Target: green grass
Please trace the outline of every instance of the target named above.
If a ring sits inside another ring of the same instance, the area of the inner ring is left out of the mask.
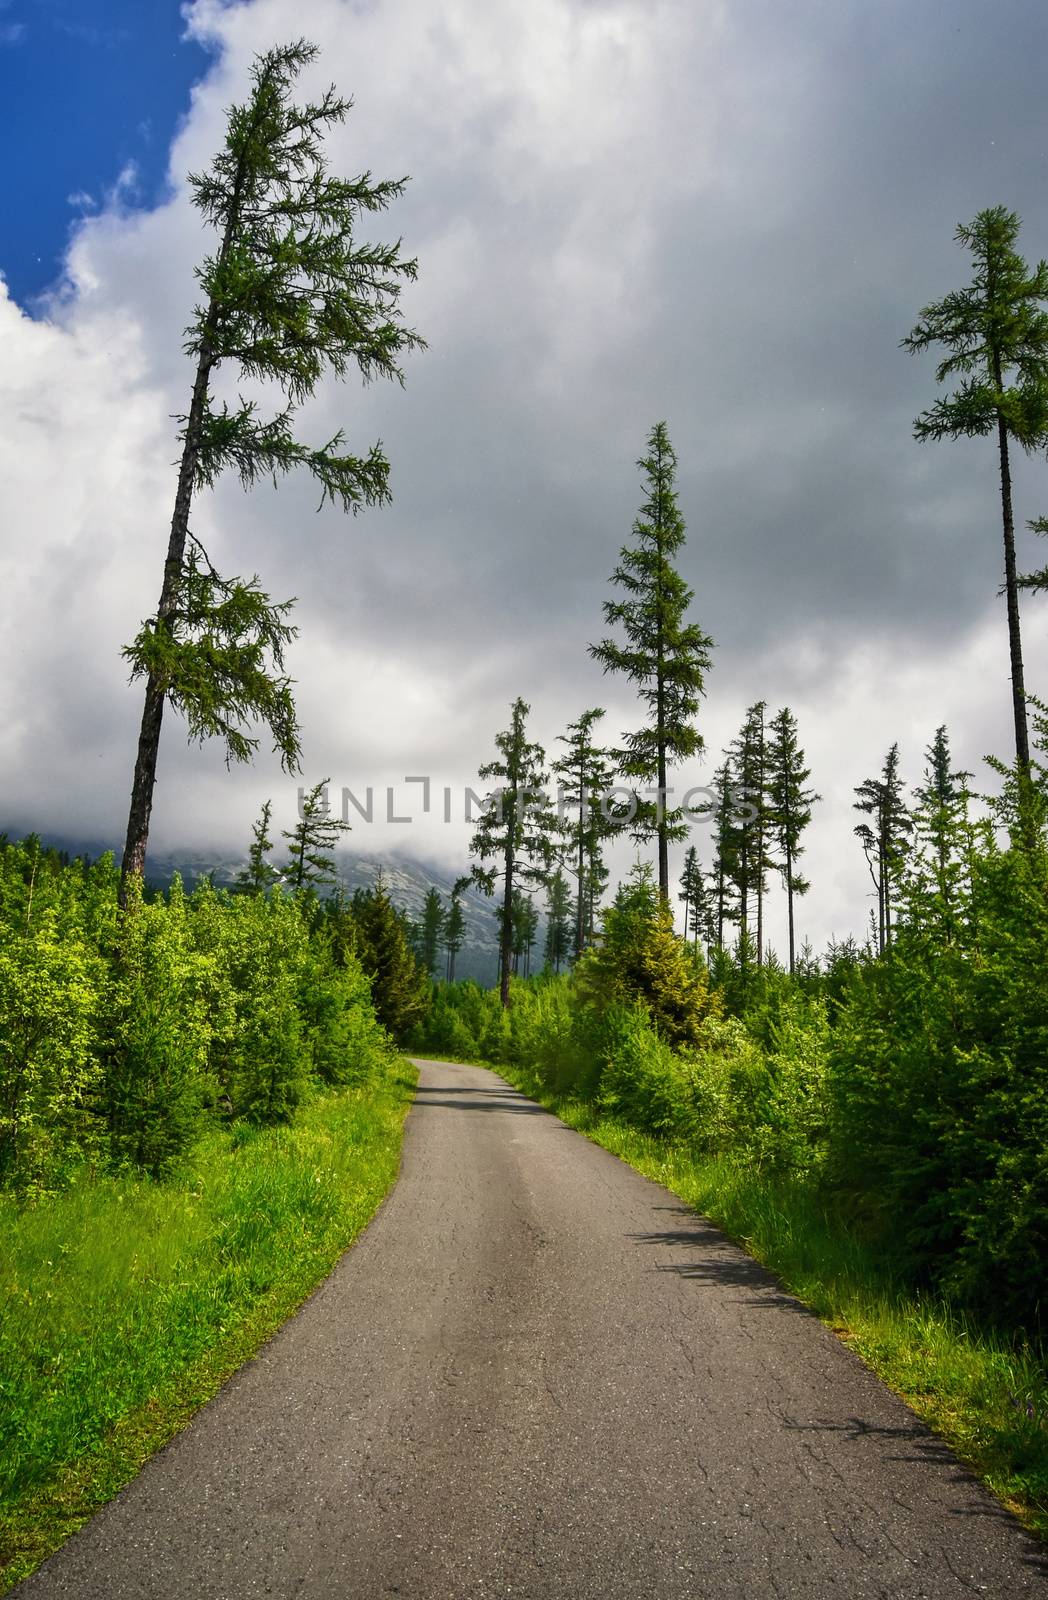
[[[505,1079],[556,1113],[563,1121],[664,1186],[742,1245],[868,1363],[1032,1531],[1048,1539],[1048,1373],[1034,1352],[1013,1348],[940,1302],[922,1300],[894,1277],[891,1262],[825,1209],[814,1190],[798,1181],[777,1180],[740,1164],[701,1156],[652,1138],[580,1101],[553,1094],[527,1069],[491,1063]]]
[[[172,1179],[160,1184],[123,1177],[85,1182],[26,1208],[0,1198],[0,1593],[28,1574],[100,1506],[112,1497],[304,1300],[372,1216],[397,1175],[404,1117],[414,1090],[415,1072],[400,1062],[384,1082],[311,1101],[289,1129],[213,1131]]]

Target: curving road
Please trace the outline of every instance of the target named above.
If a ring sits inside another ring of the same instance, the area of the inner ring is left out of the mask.
[[[269,1595],[284,1600],[447,1600],[494,1596],[596,1600],[764,1597],[915,1600],[1048,1598],[1047,1557],[856,1358],[763,1271],[678,1201],[481,1069],[423,1062],[397,1187],[368,1230],[306,1306],[129,1487],[16,1592],[21,1600],[242,1600]]]

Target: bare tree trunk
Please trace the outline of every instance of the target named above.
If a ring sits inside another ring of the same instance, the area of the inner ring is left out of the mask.
[[[582,954],[585,936],[584,882],[585,866],[585,844],[584,829],[586,802],[582,764],[580,763],[579,845],[578,853],[576,925],[576,959]]]
[[[1030,774],[1030,759],[1018,597],[1011,482],[1007,430],[1004,418],[998,413],[998,435],[1005,562],[1005,590],[1007,610],[1016,758],[1020,788],[1020,813],[1024,833],[1029,831],[1027,790]],[[1000,366],[995,357],[995,377],[1000,388]]]
[[[786,881],[788,905],[788,932],[789,954],[789,969],[792,977],[795,972],[795,941],[794,918],[794,899],[792,865],[792,852],[787,844],[786,857]]]
[[[211,363],[209,358],[202,354],[198,365],[181,462],[161,592],[156,614],[157,628],[167,628],[179,597],[189,525],[189,519]],[[148,675],[121,872],[120,903],[125,904],[127,879],[133,875],[142,878],[149,830],[165,696],[165,691],[153,674]]]
[[[510,1001],[510,978],[512,958],[512,902],[514,855],[512,845],[508,845],[506,850],[504,894],[500,955],[500,997],[502,1008],[508,1008]]]

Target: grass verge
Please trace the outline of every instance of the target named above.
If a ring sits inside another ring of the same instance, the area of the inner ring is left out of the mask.
[[[705,1157],[646,1135],[589,1104],[553,1093],[526,1068],[489,1063],[504,1078],[571,1126],[665,1187],[743,1246],[854,1350],[981,1479],[1030,1531],[1048,1540],[1048,1373],[1035,1352],[1013,1348],[940,1302],[922,1299],[894,1279],[890,1262],[828,1212],[815,1192],[803,1183],[776,1180],[737,1163]]]
[[[128,1178],[99,1178],[22,1209],[6,1196],[0,1202],[0,1488],[0,1594],[25,1577],[138,1471],[301,1304],[372,1217],[397,1175],[404,1120],[417,1075],[401,1061],[384,1081],[311,1101],[290,1128],[214,1130],[173,1177],[162,1184]]]

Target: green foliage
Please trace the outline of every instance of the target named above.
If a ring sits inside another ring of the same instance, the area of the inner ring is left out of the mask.
[[[122,654],[131,665],[131,681],[145,677],[186,719],[189,739],[201,743],[214,736],[224,740],[227,761],[250,762],[260,740],[245,730],[253,720],[268,726],[285,772],[296,772],[302,753],[291,680],[284,674],[284,651],[298,632],[286,619],[294,601],[274,603],[260,588],[258,578],[225,580],[219,576],[195,540],[183,568],[177,599],[162,620],[150,618]]]
[[[197,472],[200,482],[211,483],[224,466],[234,465],[247,483],[304,464],[320,485],[322,493],[351,509],[388,498],[388,468],[378,447],[363,461],[341,454],[341,432],[321,450],[298,444],[291,435],[292,407],[311,396],[325,369],[343,377],[353,363],[367,381],[379,375],[401,379],[398,357],[424,342],[399,322],[397,303],[401,283],[416,278],[417,262],[401,259],[400,246],[359,243],[353,234],[362,216],[384,211],[403,191],[407,180],[339,179],[328,175],[322,147],[326,131],[344,121],[352,105],[329,88],[318,101],[296,106],[291,97],[298,74],[319,55],[315,46],[301,40],[256,57],[250,100],[229,112],[225,143],[208,172],[191,176],[194,202],[222,239],[221,247],[197,270],[203,298],[187,335],[187,353],[205,357],[211,366],[230,359],[246,377],[279,383],[292,405],[268,422],[260,423],[253,404],[208,411]]]
[[[336,878],[336,863],[332,853],[342,835],[350,830],[350,824],[331,815],[327,794],[330,779],[323,779],[306,793],[299,793],[299,820],[291,830],[283,830],[282,837],[288,841],[288,859],[283,868],[283,873],[290,888],[296,891],[321,888],[333,884]]]
[[[953,395],[942,397],[913,424],[916,439],[987,435],[1002,418],[1010,435],[1027,447],[1039,442],[1048,427],[1048,265],[1041,260],[1032,272],[1015,249],[1020,223],[1017,215],[1000,206],[980,211],[971,224],[957,226],[955,240],[971,252],[975,271],[971,284],[924,308],[917,324],[901,345],[913,354],[940,344],[947,352],[936,369],[937,384],[959,375],[960,381]]]
[[[215,1125],[162,1184],[123,1174],[102,1174],[24,1207],[15,1195],[0,1195],[0,1479],[0,1587],[25,1575],[81,1522],[115,1494],[297,1307],[368,1221],[396,1176],[403,1120],[414,1084],[394,1057],[386,1053],[367,1087],[318,1096],[304,1107],[294,1127],[226,1129]]]
[[[269,859],[274,846],[269,834],[272,810],[272,802],[268,799],[264,804],[258,821],[253,825],[252,838],[247,866],[238,874],[237,885],[243,892],[256,895],[266,893],[278,879],[280,875]]]
[[[899,751],[897,742],[891,746],[879,777],[866,779],[855,790],[857,797],[854,808],[872,817],[872,823],[859,823],[854,831],[863,848],[877,900],[876,930],[879,952],[884,952],[892,938],[892,918],[901,889],[909,841],[913,824],[903,799],[903,784],[899,772]]]
[[[1036,823],[1025,811],[1029,781],[1029,747],[1019,609],[1009,443],[1013,439],[1027,452],[1044,446],[1048,429],[1048,262],[1041,260],[1032,271],[1016,249],[1020,223],[1017,215],[1000,205],[980,212],[969,225],[956,228],[956,240],[971,252],[975,272],[968,286],[923,309],[918,322],[902,345],[913,353],[938,345],[947,351],[936,370],[936,382],[959,378],[955,392],[940,398],[914,421],[914,436],[921,441],[997,434],[1004,552],[1004,591],[1008,620],[1011,688],[1022,833],[1028,847],[1035,842]],[[1041,574],[1029,575],[1028,587],[1039,587]]]
[[[547,888],[547,927],[544,954],[546,963],[557,973],[568,958],[572,947],[571,907],[570,894],[567,881],[562,870],[558,869],[550,879]]]
[[[680,881],[678,899],[683,903],[685,915],[684,938],[690,937],[697,948],[700,938],[710,946],[716,941],[716,927],[705,875],[698,859],[696,847],[691,846],[686,853]]]
[[[447,914],[438,890],[431,887],[426,894],[419,932],[419,953],[422,967],[428,976],[436,976]]]
[[[99,1034],[106,979],[105,965],[83,935],[61,927],[56,909],[46,909],[29,933],[0,924],[0,1184],[24,1188],[46,1183],[52,1174],[61,1173],[95,1151],[99,1141],[90,1103],[100,1084]]]
[[[877,1230],[891,1234],[911,1270],[986,1315],[1034,1334],[1046,1331],[1041,1269],[1048,1249],[1048,1022],[1043,975],[1048,965],[1048,865],[1043,848],[1033,857],[1024,849],[983,849],[974,858],[970,899],[960,923],[978,934],[945,938],[934,923],[903,923],[887,956],[858,970],[838,1019],[832,1051],[832,1166],[835,1183]]]
[[[547,779],[544,749],[527,739],[526,724],[529,707],[520,697],[512,704],[510,727],[496,735],[497,757],[479,768],[479,778],[500,780],[489,793],[470,845],[470,855],[476,858],[470,877],[485,894],[492,895],[501,877],[500,944],[501,998],[504,1006],[508,1005],[513,946],[514,891],[523,886],[545,884],[553,865],[554,843],[562,828],[545,795]]]
[[[593,730],[605,714],[603,708],[591,708],[583,713],[558,740],[567,747],[562,757],[553,763],[552,770],[558,779],[558,807],[565,820],[565,860],[573,865],[576,884],[575,912],[572,954],[577,958],[593,937],[596,910],[609,878],[603,859],[603,846],[618,826],[608,797],[615,777],[610,753],[594,742]]]
[[[456,957],[462,946],[465,936],[465,919],[456,885],[448,909],[444,928],[443,943],[446,956],[446,977],[448,982],[453,982],[455,974],[454,970]]]
[[[657,1034],[672,1046],[695,1042],[705,1018],[714,1007],[706,970],[700,956],[675,935],[669,905],[657,892],[650,871],[642,868],[618,893],[614,903],[604,915],[602,940],[587,951],[574,968],[580,1002],[604,1010],[612,1006],[642,1006]]]
[[[194,947],[187,903],[176,878],[169,902],[142,903],[137,879],[132,882],[107,1022],[109,1039],[102,1102],[113,1162],[161,1176],[199,1132],[204,1101],[212,1089],[209,1068],[210,1031],[207,1012],[207,958]]]
[[[790,972],[796,969],[794,914],[794,897],[806,894],[811,886],[797,869],[798,860],[804,852],[803,835],[811,820],[813,805],[822,797],[806,787],[811,774],[805,763],[804,753],[799,746],[796,720],[789,708],[782,708],[771,723],[766,780],[772,843],[778,854],[777,866],[787,893],[789,961]]]
[[[376,1015],[395,1040],[404,1038],[419,1021],[429,1004],[429,976],[421,969],[410,948],[405,919],[392,904],[380,877],[371,890],[357,892],[353,898],[352,917],[357,953],[361,967],[371,980],[373,1002]]]
[[[0,844],[0,1187],[28,1190],[57,1189],[88,1168],[107,1165],[164,1176],[214,1118],[269,1124],[290,1121],[314,1084],[361,1084],[385,1070],[390,1044],[372,1003],[370,982],[351,949],[340,948],[311,898],[271,892],[224,894],[204,883],[187,899],[177,879],[168,895],[145,900],[139,879],[132,879],[117,937],[117,877],[112,861],[64,863],[32,838],[21,845]]]

